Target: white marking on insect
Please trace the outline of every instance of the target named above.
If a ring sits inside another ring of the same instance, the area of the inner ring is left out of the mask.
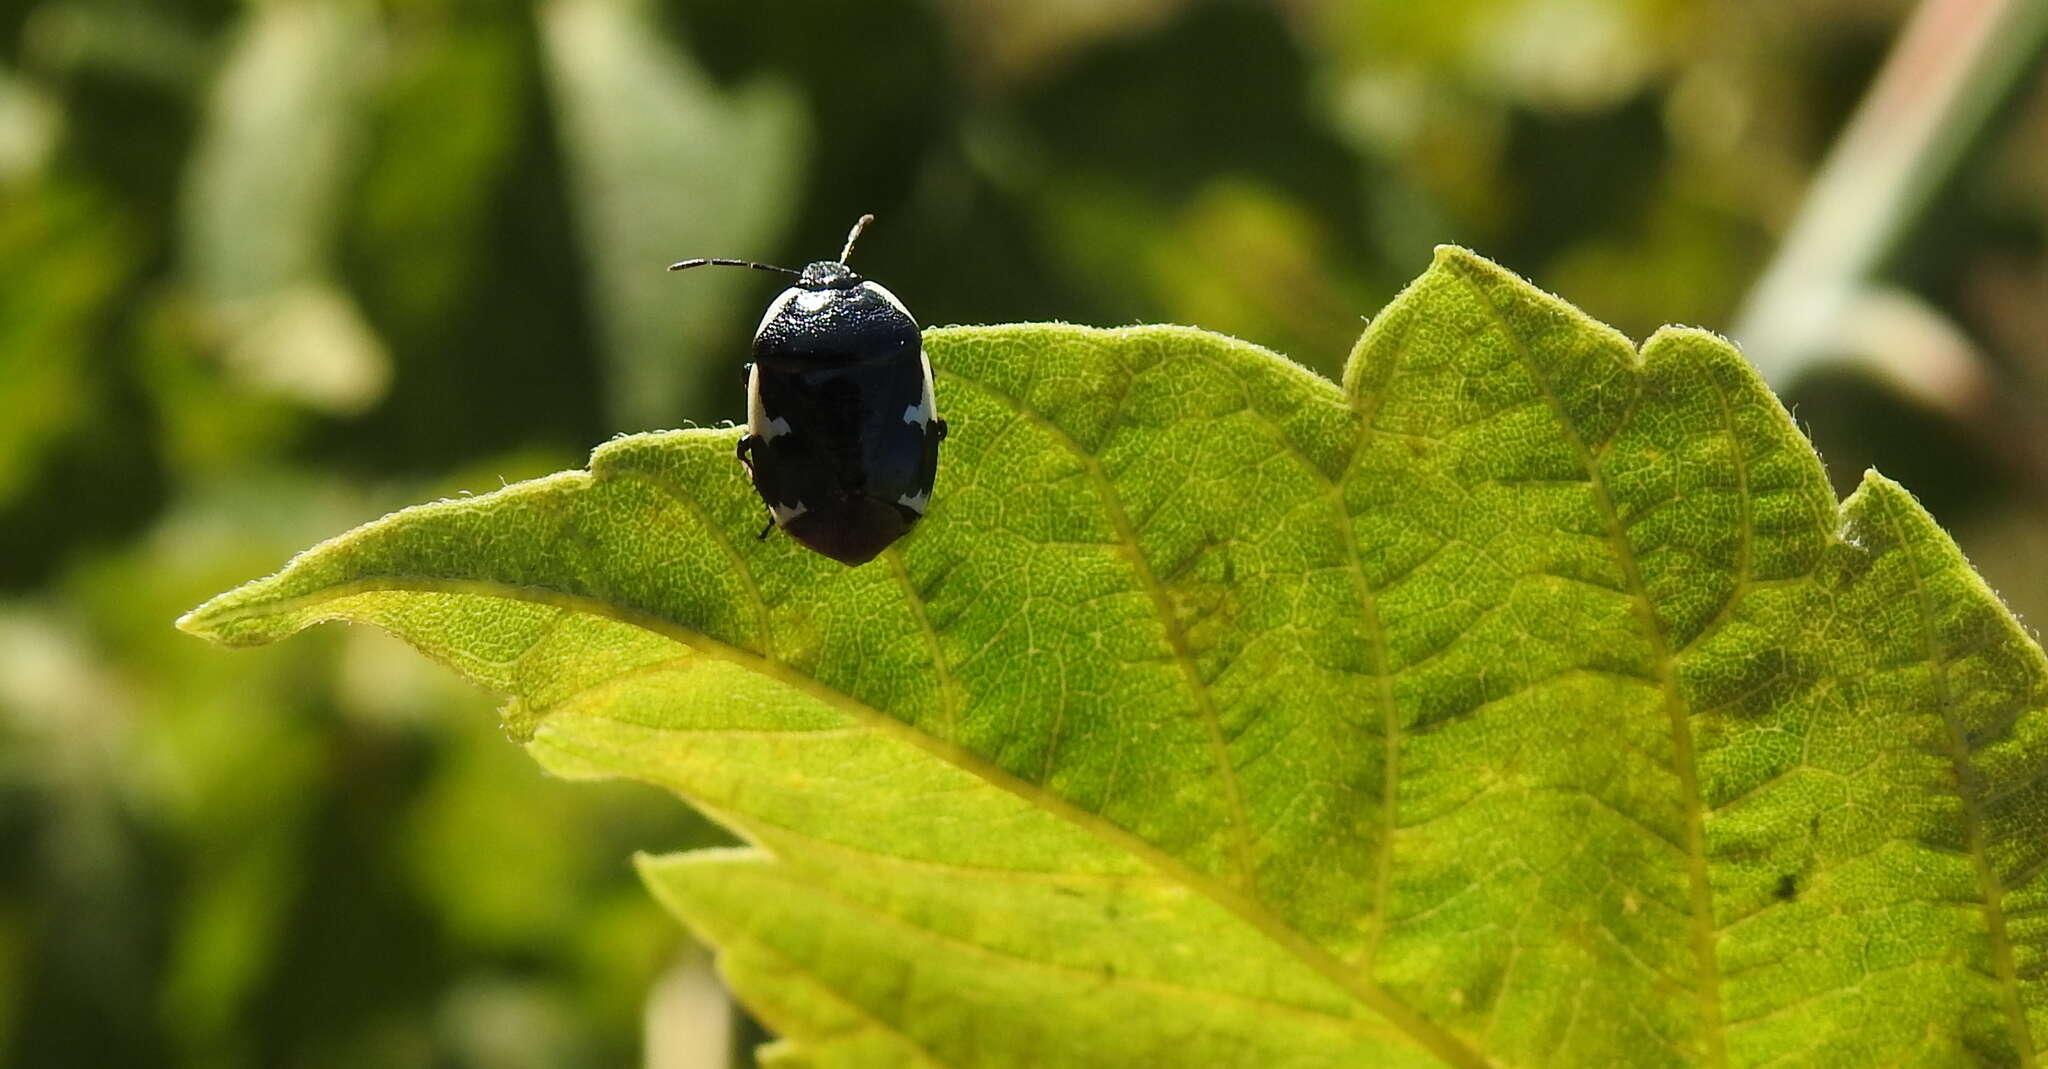
[[[790,523],[807,512],[807,507],[800,502],[792,506],[786,506],[770,502],[768,506],[777,525],[786,527]]]
[[[748,430],[751,435],[767,441],[791,432],[792,428],[786,419],[780,416],[769,417],[763,404],[760,385],[761,370],[757,364],[749,368],[748,395]]]
[[[932,371],[928,357],[919,352],[922,375],[922,396],[917,404],[906,406],[903,417],[903,422],[923,427],[929,425],[930,421],[936,417],[935,395]]]
[[[925,513],[930,497],[929,491],[920,491],[914,494],[906,494],[899,497],[898,503],[922,515]]]
[[[781,292],[768,306],[757,328],[755,337],[758,338],[771,322],[784,311],[790,301],[802,291],[795,287],[790,287]]]
[[[832,299],[833,295],[831,291],[825,290],[797,290],[796,303],[800,310],[805,312],[814,313],[825,307]]]

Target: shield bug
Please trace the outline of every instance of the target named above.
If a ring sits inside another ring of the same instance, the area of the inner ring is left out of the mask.
[[[671,271],[708,265],[744,267],[796,276],[797,281],[771,301],[754,336],[746,372],[747,425],[736,452],[772,517],[759,537],[778,527],[809,548],[851,566],[867,562],[911,529],[928,507],[946,423],[936,416],[931,366],[922,349],[919,327],[902,302],[884,287],[857,274],[846,264],[858,238],[874,216],[865,214],[853,225],[839,259],[809,263],[801,271],[752,261],[717,258],[684,260],[670,266]]]

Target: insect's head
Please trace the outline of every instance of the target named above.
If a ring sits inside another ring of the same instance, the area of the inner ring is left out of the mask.
[[[862,231],[874,220],[873,214],[863,214],[851,228],[838,260],[812,262],[800,271],[785,267],[746,260],[723,258],[699,258],[682,261],[669,265],[670,272],[708,265],[742,267],[797,276],[796,287],[808,290],[852,289],[864,280],[846,264]]]
[[[842,261],[819,261],[808,264],[800,273],[796,287],[809,290],[852,289],[864,280]]]

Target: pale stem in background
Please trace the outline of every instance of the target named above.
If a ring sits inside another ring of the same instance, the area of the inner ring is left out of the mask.
[[[1756,367],[1781,392],[1820,359],[1845,354],[1845,324],[1858,313],[1870,276],[1918,216],[2029,65],[2048,34],[2048,3],[2041,0],[1925,0],[1912,16],[1870,90],[1822,166],[1779,251],[1748,296],[1732,333]],[[1918,378],[1955,383],[1959,376],[1944,372]],[[1982,377],[1973,362],[1963,367],[1963,380]],[[1960,398],[1940,399],[1953,409]]]
[[[733,1062],[735,1008],[707,953],[686,953],[662,973],[650,990],[644,1012],[644,1069],[727,1069]]]

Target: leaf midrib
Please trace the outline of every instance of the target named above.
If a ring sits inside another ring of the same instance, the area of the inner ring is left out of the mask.
[[[1379,611],[1378,593],[1367,576],[1359,550],[1354,518],[1345,502],[1344,491],[1369,439],[1374,435],[1405,436],[1381,431],[1374,425],[1378,403],[1360,407],[1334,383],[1282,361],[1282,365],[1297,371],[1299,385],[1329,395],[1329,402],[1346,410],[1353,424],[1350,446],[1338,475],[1334,478],[1294,442],[1285,429],[1254,403],[1248,387],[1239,379],[1243,410],[1265,425],[1275,440],[1320,487],[1338,529],[1345,556],[1345,568],[1358,599],[1366,643],[1373,663],[1374,697],[1382,719],[1382,770],[1373,902],[1362,949],[1346,964],[1370,977],[1387,929],[1395,840],[1399,832],[1400,754],[1403,727],[1393,689],[1394,672],[1385,627]],[[1403,360],[1397,359],[1388,376],[1398,375]]]
[[[1550,409],[1562,435],[1587,475],[1593,499],[1608,533],[1608,541],[1620,567],[1656,664],[1671,736],[1686,829],[1686,859],[1702,1031],[1709,1066],[1727,1065],[1724,1016],[1721,1005],[1713,909],[1713,893],[1706,862],[1703,819],[1704,801],[1700,788],[1689,710],[1678,686],[1675,655],[1650,598],[1630,539],[1620,517],[1597,456],[1591,450],[1522,337],[1465,264],[1452,262],[1452,275],[1473,298],[1514,353]],[[1618,436],[1626,422],[1613,432]]]
[[[304,595],[239,606],[192,622],[212,629],[244,619],[288,613],[299,607],[374,592],[469,595],[522,601],[575,611],[646,630],[787,685],[885,736],[917,748],[1039,808],[1146,863],[1167,878],[1214,901],[1284,952],[1378,1015],[1429,1053],[1461,1069],[1485,1069],[1490,1063],[1463,1042],[1323,950],[1256,901],[1093,812],[1081,808],[947,740],[936,737],[779,662],[690,629],[664,617],[586,596],[545,588],[486,580],[420,576],[389,576],[358,579]]]

